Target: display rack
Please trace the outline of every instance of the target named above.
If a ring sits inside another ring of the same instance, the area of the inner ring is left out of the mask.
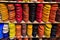
[[[54,3],[52,4],[56,3],[60,3],[60,2],[26,2],[16,1],[0,1],[0,3],[15,3],[13,4],[18,3],[41,3],[45,4],[45,3],[49,4],[50,3],[50,4]],[[40,22],[40,23],[36,21],[32,22],[28,21],[28,22],[21,21],[23,22],[18,23],[19,24],[47,24],[52,22]],[[0,23],[8,24],[9,22],[10,21],[4,22],[0,21]],[[28,38],[39,38],[38,36],[34,37],[33,36],[31,37],[25,36]],[[55,23],[51,23],[54,24],[59,24],[60,22],[53,22]],[[16,25],[17,23],[18,22],[14,22]],[[22,36],[20,36],[23,38],[26,38]],[[45,36],[42,37],[45,38]],[[41,40],[42,39],[40,39],[40,40]]]

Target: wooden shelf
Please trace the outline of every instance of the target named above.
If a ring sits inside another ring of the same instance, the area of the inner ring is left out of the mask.
[[[60,2],[27,2],[21,1],[23,2],[19,1],[0,1],[0,3],[60,3]]]
[[[26,35],[27,36],[21,36],[21,38],[40,38],[37,34],[36,37],[30,36],[32,37],[30,37]],[[43,35],[42,39],[43,38],[47,38],[47,37]],[[15,37],[11,39],[17,38]],[[60,37],[56,37],[54,38],[58,38]],[[51,38],[50,36],[49,38]]]
[[[47,24],[52,22],[40,22],[40,23],[36,21],[32,22],[28,21],[28,22],[21,21],[23,22],[17,23],[20,24]],[[0,21],[0,23],[4,23],[8,24],[10,22],[8,21],[4,22]],[[56,24],[60,23],[60,22],[54,22],[54,24]],[[12,22],[16,24],[17,24],[16,20],[15,22]]]

